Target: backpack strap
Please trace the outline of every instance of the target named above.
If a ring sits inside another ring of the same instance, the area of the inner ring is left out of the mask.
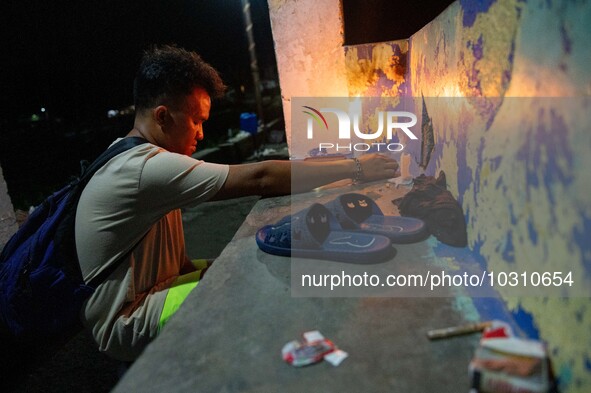
[[[105,151],[94,161],[86,168],[84,168],[78,182],[83,186],[89,181],[96,172],[110,160],[116,156],[134,147],[149,142],[145,139],[140,137],[127,137],[122,139],[110,147]]]

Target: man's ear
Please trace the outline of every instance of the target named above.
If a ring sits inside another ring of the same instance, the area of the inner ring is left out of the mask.
[[[164,105],[159,105],[153,109],[153,115],[154,119],[160,127],[164,126],[167,121],[168,113],[168,108]]]

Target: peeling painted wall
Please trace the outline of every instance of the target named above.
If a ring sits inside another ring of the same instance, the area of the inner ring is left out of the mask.
[[[291,148],[291,98],[316,96],[331,97],[340,97],[347,96],[347,84],[345,62],[342,48],[343,40],[342,12],[339,0],[324,0],[320,2],[312,0],[268,0],[272,31],[274,39],[288,143]]]
[[[413,156],[412,174],[436,175],[442,169],[447,175],[448,187],[461,203],[467,217],[470,256],[490,272],[571,272],[579,290],[562,286],[560,296],[517,295],[508,288],[497,287],[504,304],[523,333],[546,341],[564,392],[591,392],[591,208],[591,131],[591,46],[588,33],[591,22],[591,1],[541,0],[459,0],[408,40],[342,47],[342,27],[338,1],[315,2],[291,0],[269,1],[287,124],[291,123],[289,99],[293,96],[370,96],[389,97],[387,101],[394,106],[401,100],[410,100],[415,114],[420,118],[425,109],[431,119],[435,145],[430,161],[424,168],[419,168],[421,141],[406,141],[405,151]],[[472,299],[477,308],[479,299]]]
[[[547,342],[564,392],[591,391],[591,235],[591,135],[588,129],[591,122],[591,45],[587,39],[591,20],[591,1],[460,0],[409,39],[407,48],[404,41],[345,47],[350,95],[398,96],[412,101],[416,115],[428,108],[435,136],[435,146],[431,160],[423,172],[430,176],[445,170],[450,190],[462,204],[467,219],[470,252],[489,272],[570,272],[579,289],[563,286],[559,296],[519,295],[509,288],[496,287],[522,332]],[[407,54],[407,70],[403,78],[395,74],[393,62],[399,54]],[[420,150],[415,142],[404,149],[413,155],[415,163],[419,161]],[[416,176],[422,170],[415,164],[411,169]]]

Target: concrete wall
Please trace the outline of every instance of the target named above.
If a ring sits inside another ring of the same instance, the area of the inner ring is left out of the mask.
[[[591,20],[591,2],[494,0],[479,2],[466,0],[457,2],[410,39],[409,94],[416,97],[475,97],[452,99],[454,106],[445,105],[445,110],[430,108],[436,143],[433,161],[427,169],[430,175],[444,169],[452,191],[462,203],[468,222],[469,247],[488,271],[521,272],[572,272],[572,278],[586,289],[586,298],[564,286],[561,296],[513,296],[510,288],[497,288],[517,322],[531,337],[539,337],[547,342],[564,390],[571,392],[588,392],[591,388],[591,304],[588,290],[591,286],[591,177],[588,169],[591,164],[591,142],[589,106],[591,102],[591,45],[587,39]]]
[[[346,97],[348,93],[345,62],[343,54],[343,30],[340,0],[268,0],[272,31],[274,39],[286,128],[286,134],[289,145],[291,146],[291,98],[316,96],[329,97]]]
[[[424,169],[419,168],[420,141],[409,143],[404,150],[413,156],[412,174],[446,172],[449,188],[462,204],[468,224],[469,252],[487,271],[518,272],[570,272],[582,292],[563,286],[561,296],[516,295],[508,288],[497,288],[507,310],[524,333],[547,342],[563,390],[567,392],[591,392],[591,304],[589,296],[591,285],[591,138],[589,130],[591,97],[591,47],[588,36],[591,14],[591,1],[533,0],[460,0],[406,41],[360,45],[338,49],[342,29],[336,0],[318,2],[269,0],[286,115],[291,96],[332,96],[342,94],[343,77],[350,95],[393,97],[412,101],[416,115],[426,109],[432,121],[435,145],[430,162]],[[484,303],[474,299],[477,308]],[[484,317],[487,310],[478,308]]]
[[[3,176],[2,168],[0,166],[0,251],[9,239],[16,231],[18,227],[17,225],[13,208]]]

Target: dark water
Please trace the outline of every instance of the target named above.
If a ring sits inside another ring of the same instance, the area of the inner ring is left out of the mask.
[[[15,208],[26,209],[30,206],[39,204],[45,197],[67,183],[71,178],[79,173],[80,161],[84,159],[91,160],[107,147],[112,140],[119,136],[125,135],[129,119],[121,119],[94,129],[82,127],[77,131],[71,131],[65,126],[55,122],[46,121],[28,122],[7,122],[2,124],[0,130],[0,162],[12,201]]]
[[[0,163],[12,202],[15,208],[25,210],[40,203],[48,196],[66,184],[80,173],[80,160],[92,161],[117,138],[126,135],[133,126],[133,116],[102,120],[93,126],[70,126],[54,121],[41,120],[36,122],[22,121],[4,122],[0,123]],[[211,120],[205,127],[206,141],[200,144],[200,148],[217,145],[227,133],[227,129],[236,126],[239,122],[239,113],[225,111],[221,113],[212,113]]]

